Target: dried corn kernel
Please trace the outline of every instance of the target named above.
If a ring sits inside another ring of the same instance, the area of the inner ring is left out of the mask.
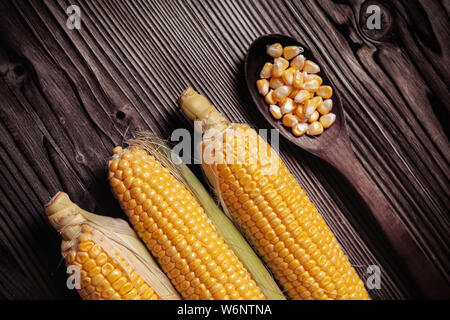
[[[297,46],[286,46],[283,51],[283,55],[285,59],[290,60],[300,54],[301,51],[299,47]]]
[[[272,69],[272,76],[275,77],[281,77],[284,70],[286,70],[289,66],[289,62],[283,58],[281,57],[274,59],[274,61]]]
[[[284,85],[284,83],[282,79],[280,79],[282,78],[272,77],[269,82],[269,87],[273,89],[276,89]]]
[[[266,79],[271,77],[272,75],[273,64],[269,62],[265,63],[260,73],[260,78],[266,78]]]
[[[324,128],[328,128],[334,123],[336,119],[336,115],[333,113],[327,113],[329,114],[322,115],[320,118],[320,122]]]
[[[304,90],[300,90],[296,96],[295,97],[295,102],[300,103],[302,103],[307,100],[311,98],[312,96],[310,92],[311,91]]]
[[[332,95],[332,90],[331,86],[320,86],[316,92],[317,94],[318,95],[325,99],[329,99]]]
[[[304,104],[304,111],[305,117],[309,119],[312,115],[316,109],[317,107],[317,102],[314,100],[312,99],[308,99]]]
[[[269,46],[266,51],[267,54],[272,57],[275,58],[281,57],[281,56],[283,53],[283,48],[281,44],[280,43],[276,43]]]
[[[318,96],[314,96],[314,97],[309,100],[311,100],[316,104],[316,108],[318,108],[320,105],[321,103],[322,105],[323,101],[322,97]]]
[[[294,74],[293,84],[292,84],[294,88],[299,89],[301,89],[304,82],[304,80],[303,73],[301,71],[297,70],[296,71]]]
[[[291,67],[295,68],[296,69],[301,70],[303,68],[305,61],[305,57],[302,55],[297,55],[291,62]]]
[[[291,93],[292,89],[292,87],[284,85],[274,90],[273,96],[275,100],[280,101],[281,101],[287,97]]]
[[[295,107],[292,99],[290,98],[285,98],[280,104],[280,109],[282,114],[292,113],[293,112]]]
[[[306,123],[297,123],[296,125],[292,127],[292,131],[295,136],[300,136],[304,134],[307,130],[309,125]]]
[[[303,71],[304,71],[310,74],[314,74],[320,72],[320,67],[315,63],[309,60],[306,60],[303,67]]]
[[[302,121],[305,117],[304,110],[304,105],[302,104],[296,104],[295,114],[298,118],[300,121],[301,122],[302,122],[301,119]]]
[[[330,99],[325,99],[319,107],[318,105],[317,111],[318,109],[319,113],[324,114],[322,115],[329,113],[332,109],[333,105],[333,101]]]
[[[274,91],[275,90],[271,90],[266,94],[265,99],[266,103],[271,104],[276,104],[277,102],[274,97],[273,95]]]
[[[317,90],[319,87],[319,82],[316,80],[312,80],[310,81],[306,81],[308,82],[303,83],[302,87],[304,90],[313,91]]]
[[[282,121],[283,125],[287,127],[291,127],[295,126],[298,122],[298,118],[294,115],[291,113],[284,115]]]
[[[310,122],[311,123],[316,121],[319,120],[319,113],[316,109],[316,111],[314,111],[312,115],[309,117],[308,122]]]
[[[316,74],[308,74],[303,78],[305,78],[304,81],[306,82],[314,80],[317,80],[318,84],[319,82],[319,86],[323,83],[323,79],[318,75]]]
[[[279,106],[272,104],[269,106],[269,110],[273,117],[274,118],[278,120],[282,118],[282,114]]]
[[[289,98],[294,99],[295,99],[296,95],[299,93],[300,89],[296,89],[294,87],[290,95],[289,94]]]
[[[259,93],[264,96],[268,93],[269,89],[269,81],[268,83],[267,79],[259,79],[261,80],[257,80],[256,84]]]
[[[282,74],[282,78],[285,84],[288,85],[292,85],[294,78],[294,74],[296,70],[292,68],[287,68],[289,69],[284,70]]]
[[[318,135],[319,135],[324,132],[323,131],[324,129],[321,123],[317,121],[314,122],[313,122],[308,126],[307,133],[309,135],[313,135],[311,136]]]

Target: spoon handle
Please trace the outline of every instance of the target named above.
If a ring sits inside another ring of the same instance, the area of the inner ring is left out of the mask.
[[[353,153],[348,137],[342,136],[338,138],[335,146],[324,154],[320,154],[320,157],[327,161],[343,174],[343,175],[352,185],[364,201],[378,223],[381,229],[395,252],[402,261],[410,276],[426,298],[437,298],[450,297],[450,289],[446,280],[439,272],[433,264],[428,256],[422,251],[405,225],[391,207],[387,200],[380,190],[369,178],[361,165]]]

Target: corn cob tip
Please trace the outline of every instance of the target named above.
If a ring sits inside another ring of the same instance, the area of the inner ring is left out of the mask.
[[[216,109],[206,97],[198,93],[189,86],[181,96],[179,100],[180,106],[183,112],[188,119],[195,121],[202,121],[202,131],[205,132],[210,128],[214,128],[218,130],[222,130],[228,127],[230,123],[225,116],[218,111]]]
[[[197,93],[196,92],[191,86],[188,86],[182,94],[180,98],[180,102],[185,98],[189,96],[191,96]]]
[[[78,233],[80,229],[80,224],[86,219],[80,214],[81,210],[77,205],[72,202],[67,193],[62,192],[58,192],[45,206],[45,212],[48,218],[51,225],[60,233],[64,240],[70,240]]]
[[[116,146],[113,150],[113,154],[120,154],[123,150],[121,146]]]
[[[180,106],[183,112],[187,118],[193,121],[198,120],[203,120],[207,117],[209,113],[215,109],[207,98],[200,94],[195,91],[192,87],[188,87],[181,96],[179,100]]]
[[[63,208],[67,206],[67,204],[71,202],[69,196],[64,192],[58,191],[50,200],[45,206],[45,212],[47,216],[50,216],[59,211]]]

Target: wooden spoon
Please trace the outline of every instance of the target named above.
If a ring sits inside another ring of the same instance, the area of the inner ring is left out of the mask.
[[[245,76],[248,89],[253,100],[259,110],[268,122],[282,134],[288,140],[303,149],[326,161],[342,173],[359,193],[371,211],[394,250],[403,261],[411,276],[426,297],[431,298],[442,298],[450,295],[446,280],[441,276],[430,260],[419,247],[397,214],[396,215],[386,199],[378,188],[368,177],[352,151],[341,100],[337,91],[333,87],[333,107],[332,112],[336,114],[336,120],[334,124],[320,135],[312,137],[307,135],[297,137],[292,134],[290,129],[283,126],[280,121],[273,118],[269,111],[269,107],[256,88],[256,82],[259,78],[259,73],[265,63],[274,61],[266,52],[266,47],[277,42],[284,46],[293,45],[300,46],[304,50],[303,54],[307,60],[317,61],[313,52],[293,38],[277,34],[263,36],[255,40],[249,48],[245,61]],[[325,84],[333,84],[322,69],[319,74]]]

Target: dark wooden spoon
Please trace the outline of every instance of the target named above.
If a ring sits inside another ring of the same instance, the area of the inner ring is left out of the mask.
[[[301,148],[328,162],[343,174],[359,193],[371,211],[383,232],[395,251],[405,264],[411,276],[426,297],[433,298],[441,298],[449,295],[449,288],[446,281],[432,263],[430,259],[419,247],[400,218],[393,210],[384,196],[374,183],[369,179],[364,170],[356,158],[352,150],[343,112],[343,108],[339,93],[333,90],[333,108],[332,112],[336,114],[336,122],[319,136],[312,137],[305,135],[298,137],[294,136],[289,129],[283,126],[280,121],[273,118],[269,111],[269,107],[256,88],[256,82],[259,78],[260,71],[266,62],[272,62],[273,58],[266,54],[266,47],[275,43],[279,43],[283,46],[293,45],[300,46],[304,50],[303,54],[308,60],[317,61],[315,54],[304,45],[293,38],[277,34],[263,36],[255,40],[249,48],[245,61],[245,76],[248,89],[253,100],[259,110],[268,122],[275,128],[287,139]],[[322,68],[320,74],[325,84],[333,85]]]

